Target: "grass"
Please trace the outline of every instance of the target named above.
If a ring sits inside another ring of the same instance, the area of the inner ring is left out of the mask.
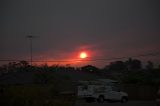
[[[3,92],[0,93],[0,105],[3,106],[74,106],[75,98],[75,96],[71,95],[58,95],[54,88],[56,88],[52,85],[21,85],[18,85],[14,86],[9,86],[1,87],[2,90],[3,88]]]

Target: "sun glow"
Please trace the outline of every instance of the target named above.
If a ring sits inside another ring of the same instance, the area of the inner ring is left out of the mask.
[[[85,52],[81,52],[80,54],[80,58],[83,59],[87,58],[87,53]]]

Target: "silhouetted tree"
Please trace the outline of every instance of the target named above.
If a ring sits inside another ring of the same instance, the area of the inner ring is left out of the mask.
[[[147,70],[152,70],[154,66],[152,62],[150,61],[148,61],[146,67]]]
[[[1,66],[1,74],[8,73],[8,66],[5,64]]]
[[[26,61],[20,61],[19,64],[20,62],[20,67],[24,67],[24,68],[29,66],[29,63]]]
[[[7,66],[8,73],[9,72],[15,72],[19,70],[17,70],[19,67],[19,63],[15,62],[9,62]]]
[[[66,71],[74,71],[75,69],[75,68],[70,66],[66,66]]]
[[[90,65],[85,66],[81,67],[82,72],[83,71],[92,72],[97,72],[99,69],[97,67]]]
[[[121,71],[126,69],[126,65],[125,64],[123,61],[115,61],[117,62],[112,62],[108,67],[109,70],[116,70]]]
[[[130,58],[124,63],[126,63],[127,69],[127,70],[131,70],[132,68],[132,64],[131,66],[132,62],[132,58]]]
[[[141,61],[139,60],[135,60],[137,59],[133,60],[132,65],[132,69],[141,69],[142,67]]]
[[[126,61],[126,65],[128,70],[138,70],[142,68],[142,65],[140,60],[130,58],[128,59],[130,60]]]

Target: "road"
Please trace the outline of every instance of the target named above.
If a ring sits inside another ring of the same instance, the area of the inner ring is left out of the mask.
[[[156,106],[156,102],[154,101],[129,101],[126,103],[119,103],[118,102],[112,103],[107,103],[109,102],[99,103],[95,102],[91,103],[86,103],[85,101],[79,100],[81,101],[77,101],[75,106]]]

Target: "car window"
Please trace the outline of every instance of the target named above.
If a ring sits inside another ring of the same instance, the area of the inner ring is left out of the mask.
[[[120,90],[118,87],[112,86],[112,91],[116,91],[119,92]]]
[[[82,90],[87,90],[88,88],[87,84],[86,86],[85,84],[83,87],[82,85]]]

